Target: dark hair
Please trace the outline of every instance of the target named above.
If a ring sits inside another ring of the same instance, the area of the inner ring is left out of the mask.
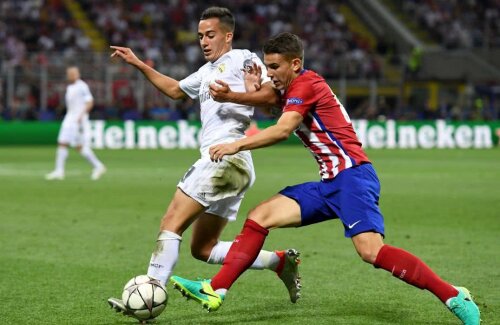
[[[203,11],[202,16],[201,14],[200,20],[204,20],[212,18],[218,18],[221,24],[225,26],[229,31],[234,32],[235,25],[235,21],[234,17],[229,9],[223,7],[219,7],[213,6],[214,7],[210,7]]]
[[[277,35],[266,41],[263,47],[264,54],[281,54],[290,60],[296,58],[300,58],[303,62],[304,55],[304,51],[303,44],[300,38],[296,35],[288,32],[284,32]]]

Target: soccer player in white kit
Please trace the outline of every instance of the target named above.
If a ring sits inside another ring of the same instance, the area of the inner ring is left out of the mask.
[[[250,124],[255,105],[275,104],[276,98],[269,79],[263,76],[261,89],[248,95],[244,103],[251,106],[229,103],[221,103],[214,101],[210,94],[210,87],[217,87],[216,81],[225,80],[220,85],[226,84],[240,92],[245,92],[245,83],[243,69],[257,63],[265,72],[265,67],[257,56],[247,50],[232,49],[234,19],[228,8],[212,7],[204,11],[199,22],[198,33],[200,45],[207,63],[185,79],[178,81],[158,72],[137,58],[129,48],[114,46],[110,47],[115,50],[111,57],[119,57],[141,71],[151,83],[166,95],[174,99],[181,99],[187,96],[199,99],[200,103],[202,127],[200,131],[201,157],[185,174],[178,184],[173,198],[162,219],[156,247],[151,258],[147,274],[164,285],[168,280],[178,259],[182,233],[192,224],[191,252],[193,257],[211,264],[222,264],[232,242],[219,241],[219,237],[228,221],[235,220],[242,200],[246,190],[253,184],[255,177],[251,154],[247,151],[226,158],[220,163],[212,162],[208,153],[209,147],[219,143],[231,142],[244,137],[244,133]],[[298,273],[298,252],[292,249],[272,252],[262,250],[252,265],[253,269],[269,269],[275,271],[287,288],[292,302],[296,301],[300,295],[300,285]],[[125,305],[120,299],[111,298],[107,301],[117,311],[129,315]]]
[[[89,119],[88,115],[93,106],[93,97],[88,86],[84,81],[80,79],[80,73],[78,67],[74,66],[70,66],[66,70],[67,79],[69,84],[66,89],[65,100],[67,112],[63,120],[58,137],[58,146],[56,154],[55,170],[45,176],[47,180],[63,180],[65,176],[65,163],[68,156],[68,146],[74,146],[86,160],[92,165],[93,169],[91,175],[91,180],[97,180],[107,171],[102,162],[98,159],[92,150],[87,135],[88,129],[86,125]]]

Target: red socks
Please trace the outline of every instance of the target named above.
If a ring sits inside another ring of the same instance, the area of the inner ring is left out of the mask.
[[[439,298],[444,304],[450,298],[457,296],[458,292],[453,286],[445,282],[436,274],[422,261],[417,257],[406,251],[398,248],[387,245],[384,245],[378,253],[374,266],[377,268],[381,268],[391,272],[393,276],[398,278],[412,285],[421,289],[427,289]]]
[[[235,239],[227,255],[224,260],[223,265],[219,272],[212,278],[211,285],[214,290],[221,289],[229,289],[231,286],[245,270],[249,268],[257,257],[264,243],[265,239],[269,232],[269,231],[261,226],[253,220],[247,219],[241,232]]]
[[[384,245],[380,250],[374,264],[375,267],[384,269],[390,272],[396,277],[412,285],[421,289],[427,289],[435,295],[444,303],[450,298],[457,296],[458,292],[455,288],[443,280],[436,274],[422,261],[417,257],[406,251],[389,245]],[[235,239],[227,255],[219,272],[212,278],[211,285],[214,290],[221,289],[229,289],[232,285],[245,270],[249,268],[257,257],[269,232],[268,230],[264,228],[254,221],[247,219],[241,232]]]

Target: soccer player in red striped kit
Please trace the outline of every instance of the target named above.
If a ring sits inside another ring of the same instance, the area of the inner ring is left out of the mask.
[[[276,124],[255,135],[230,143],[214,145],[209,149],[212,161],[221,161],[226,156],[242,151],[266,147],[286,139],[293,131],[300,138],[304,145],[312,154],[319,165],[321,180],[287,187],[278,194],[263,202],[250,211],[242,231],[235,239],[220,271],[209,281],[191,281],[174,275],[171,280],[177,289],[200,303],[210,311],[217,310],[221,305],[229,288],[252,263],[259,253],[270,229],[291,226],[297,227],[337,218],[342,221],[345,231],[345,236],[352,239],[355,248],[362,260],[388,272],[405,282],[418,288],[430,291],[450,309],[466,325],[477,325],[480,321],[479,309],[472,299],[468,290],[462,287],[455,287],[441,279],[433,270],[417,257],[402,249],[384,244],[384,221],[378,205],[380,189],[379,180],[353,129],[350,119],[344,108],[323,78],[314,72],[303,68],[303,48],[301,40],[294,34],[282,33],[266,42],[263,49],[267,75],[271,78],[275,88],[282,92],[283,104],[283,113]],[[243,99],[245,95],[231,92],[226,88],[228,99],[235,102]],[[260,74],[256,68],[254,75]]]

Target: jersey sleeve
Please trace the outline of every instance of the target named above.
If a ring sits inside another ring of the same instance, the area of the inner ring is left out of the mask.
[[[201,74],[199,70],[198,70],[179,82],[179,86],[183,92],[185,92],[190,98],[194,99],[198,98],[201,85]]]
[[[284,104],[283,108],[283,112],[295,111],[299,113],[305,117],[311,109],[315,106],[316,100],[315,93],[311,83],[300,83],[293,86],[286,95]]]
[[[86,103],[93,101],[94,99],[88,85],[86,83],[82,83],[82,93],[85,104]]]

